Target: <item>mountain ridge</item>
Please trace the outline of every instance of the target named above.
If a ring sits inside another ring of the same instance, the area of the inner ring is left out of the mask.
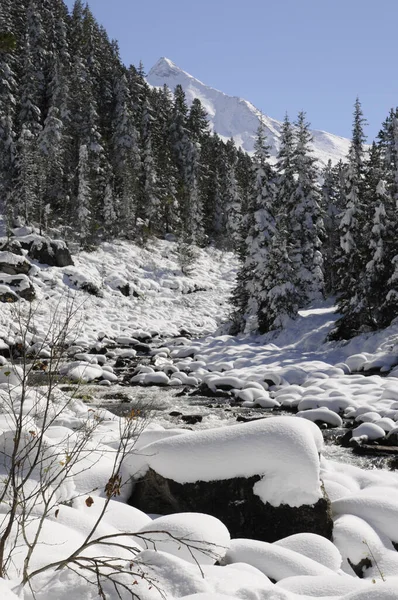
[[[172,61],[165,57],[161,57],[150,70],[147,76],[148,83],[155,87],[161,87],[165,84],[173,91],[176,85],[180,84],[186,95],[188,106],[196,98],[200,99],[208,115],[211,130],[215,132],[225,141],[232,137],[237,145],[249,153],[253,153],[256,133],[260,121],[262,117],[270,151],[272,163],[276,160],[282,123],[275,119],[264,114],[249,101],[237,96],[231,96],[206,84],[180,68]],[[321,163],[325,165],[330,158],[333,163],[346,158],[351,140],[322,130],[312,130],[314,154]]]

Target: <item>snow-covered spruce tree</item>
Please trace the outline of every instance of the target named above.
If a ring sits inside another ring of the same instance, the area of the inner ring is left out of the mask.
[[[44,76],[42,71],[43,65],[43,33],[41,21],[37,8],[36,2],[32,0],[29,5],[27,12],[26,31],[22,54],[23,72],[20,84],[21,95],[18,118],[19,126],[19,133],[17,141],[17,155],[16,164],[17,170],[12,201],[15,216],[18,215],[29,221],[40,213],[42,205],[41,182],[42,173],[39,169],[37,138],[42,129],[42,111],[44,92]]]
[[[187,122],[187,127],[190,133],[191,139],[196,143],[201,144],[204,138],[209,135],[209,124],[207,114],[200,101],[197,97],[193,101],[189,111]]]
[[[297,242],[293,233],[295,225],[294,220],[294,196],[296,189],[296,179],[294,167],[294,135],[293,126],[286,114],[281,131],[280,146],[277,158],[276,201],[277,212],[276,217],[276,234],[273,245],[274,255],[275,277],[272,298],[274,328],[280,327],[287,318],[293,318],[297,316],[299,308],[307,302],[307,296],[305,292],[298,284],[299,279],[297,269],[297,261],[292,259],[296,254]]]
[[[234,141],[231,138],[225,145],[225,185],[224,192],[225,230],[225,239],[229,241],[225,246],[231,250],[235,250],[240,242],[241,229],[242,225],[241,202],[236,172],[238,159]]]
[[[384,268],[390,275],[384,288],[385,296],[379,309],[380,317],[383,326],[389,324],[398,314],[398,243],[396,234],[398,227],[398,216],[397,212],[398,204],[398,109],[391,111],[383,125],[378,137],[386,185],[384,190],[384,205],[386,214],[385,221],[385,229],[383,242]]]
[[[87,146],[82,144],[79,151],[78,178],[77,207],[77,225],[80,243],[81,247],[88,247],[89,243],[92,219],[90,178],[89,157]]]
[[[175,87],[172,120],[170,130],[170,137],[175,159],[179,172],[178,191],[177,189],[181,226],[180,235],[184,242],[201,242],[203,238],[203,218],[198,186],[198,168],[199,154],[197,145],[190,139],[188,127],[188,110],[184,92],[180,84]]]
[[[346,339],[354,335],[361,330],[362,323],[360,314],[358,292],[359,279],[364,272],[367,261],[367,250],[369,241],[364,234],[368,212],[365,203],[365,138],[363,126],[367,122],[364,118],[360,102],[357,97],[354,108],[354,117],[352,139],[348,157],[345,182],[345,206],[341,216],[340,227],[340,243],[341,251],[338,263],[338,280],[337,284],[338,298],[338,310],[342,315],[331,335],[332,339]]]
[[[264,280],[263,287],[266,292],[260,309],[259,322],[259,331],[264,332],[283,328],[288,319],[296,317],[299,309],[307,304],[310,298],[319,293],[321,278],[318,268],[319,231],[322,223],[318,220],[320,211],[317,201],[317,192],[314,188],[315,174],[313,160],[309,152],[308,145],[310,138],[303,114],[298,133],[299,142],[295,145],[294,130],[286,114],[281,132],[280,147],[277,158],[275,217],[274,234],[268,249],[267,276]],[[314,274],[314,279],[303,277],[303,272]],[[299,220],[301,228],[296,227]],[[308,226],[309,232],[303,231]]]
[[[232,302],[235,308],[232,318],[235,330],[246,331],[268,331],[271,327],[273,319],[269,311],[269,304],[268,293],[273,284],[273,273],[269,271],[272,264],[270,257],[270,250],[275,232],[275,220],[273,215],[275,194],[272,168],[268,163],[269,153],[266,143],[263,122],[261,121],[257,133],[254,158],[253,162],[254,178],[253,194],[249,213],[246,220],[247,232],[243,262],[238,274],[236,287],[233,293]]]
[[[225,230],[223,226],[223,201],[221,197],[224,183],[221,180],[223,176],[221,172],[227,161],[226,147],[216,135],[210,134],[207,114],[199,99],[194,99],[188,114],[187,127],[190,140],[194,153],[190,152],[196,164],[192,165],[196,173],[196,178],[195,194],[197,206],[195,218],[201,223],[201,232],[198,241],[202,243],[213,243],[219,247],[223,247]]]
[[[127,78],[125,73],[121,73],[115,82],[115,107],[113,117],[113,133],[111,141],[113,170],[115,174],[115,199],[118,205],[118,212],[120,219],[120,233],[128,237],[132,236],[135,226],[137,211],[137,194],[140,159],[138,143],[138,133],[134,123],[133,110],[133,105]]]
[[[206,136],[202,141],[200,153],[199,189],[203,207],[203,226],[206,239],[211,243],[216,245],[219,238],[221,227],[221,212],[220,208],[221,202],[220,197],[221,197],[219,165],[222,148],[221,140],[216,135]]]
[[[317,182],[316,160],[313,156],[310,146],[312,139],[308,123],[304,112],[300,112],[296,124],[296,142],[294,154],[294,166],[296,174],[294,194],[290,197],[293,204],[290,211],[291,243],[290,258],[295,264],[298,278],[297,285],[303,292],[303,305],[312,300],[322,298],[324,288],[323,273],[323,258],[321,252],[321,238],[324,232],[322,216],[320,206],[320,193]]]
[[[12,215],[13,219],[22,218],[24,222],[29,222],[40,203],[40,189],[39,184],[41,175],[38,171],[39,164],[37,150],[37,139],[28,127],[23,126],[18,139],[18,152],[16,164],[17,166],[17,176],[9,201],[12,208]]]
[[[47,32],[46,49],[46,103],[44,116],[43,128],[39,135],[38,142],[39,159],[42,176],[42,206],[50,208],[51,212],[51,223],[57,225],[65,222],[69,214],[69,205],[70,191],[69,187],[70,177],[69,172],[72,166],[69,161],[71,123],[70,96],[71,55],[69,44],[69,17],[67,9],[62,0],[48,0],[40,6],[45,8],[43,15],[43,24]]]
[[[170,141],[170,130],[172,118],[173,101],[171,91],[165,86],[160,90],[154,89],[151,96],[156,115],[156,119],[153,125],[153,130],[152,134],[153,142],[152,149],[155,162],[157,191],[159,199],[159,222],[163,232],[169,234],[178,232],[180,227],[180,217],[178,209],[177,193],[178,183],[178,171],[177,166],[174,161],[174,153]]]
[[[322,248],[324,267],[325,295],[332,295],[336,293],[338,277],[338,266],[337,262],[340,255],[340,234],[339,230],[340,216],[344,206],[345,190],[345,166],[341,160],[333,167],[330,159],[323,173],[322,194],[321,205],[325,231]]]
[[[242,195],[245,194],[245,206],[249,205],[246,197],[250,194],[246,188],[244,192],[239,179],[251,181],[253,176],[251,159],[249,155],[241,153],[248,160],[239,162],[240,155],[232,139],[225,144],[216,134],[203,136],[200,147],[199,172],[199,191],[203,208],[203,219],[205,235],[208,242],[219,248],[236,250],[242,239],[241,225],[242,217]]]
[[[106,187],[110,179],[111,168],[108,159],[106,148],[106,140],[104,135],[107,130],[103,123],[106,111],[102,110],[102,103],[106,100],[103,96],[104,81],[102,70],[102,64],[104,60],[103,47],[103,36],[107,42],[106,35],[96,22],[87,4],[83,12],[83,44],[82,48],[83,68],[82,74],[83,81],[87,81],[87,85],[83,86],[84,96],[81,114],[83,119],[80,125],[81,131],[81,143],[87,146],[90,184],[91,184],[92,224],[90,235],[90,243],[96,243],[102,234],[101,223],[103,208],[103,201]]]
[[[12,207],[9,201],[14,182],[16,163],[16,104],[18,92],[17,76],[15,72],[17,64],[16,42],[17,38],[15,32],[12,11],[11,0],[4,0],[0,5],[0,21],[2,25],[3,34],[9,36],[0,51],[0,196],[2,204],[2,209],[6,209],[8,215],[11,220],[12,212]]]
[[[104,235],[105,239],[109,238],[110,239],[114,236],[116,228],[117,221],[116,204],[115,206],[114,190],[112,185],[109,181],[105,189],[103,208],[104,230],[105,234]]]
[[[239,197],[241,206],[240,210],[241,214],[240,239],[239,244],[242,240],[242,227],[244,230],[244,216],[248,211],[250,199],[252,195],[253,186],[252,165],[252,159],[247,153],[238,148],[237,151],[237,159],[235,171]]]
[[[51,87],[51,96],[49,109],[44,122],[44,126],[38,137],[38,157],[42,183],[41,188],[42,199],[40,205],[40,210],[36,217],[41,227],[43,223],[43,213],[45,205],[51,207],[51,211],[57,221],[64,216],[64,205],[67,192],[65,173],[66,165],[66,152],[67,146],[66,131],[69,120],[68,99],[69,90],[64,67],[58,61],[54,66],[53,80]]]
[[[339,245],[338,222],[338,210],[336,206],[336,195],[337,197],[335,172],[332,166],[332,162],[330,158],[327,164],[323,171],[322,176],[323,180],[321,189],[322,195],[321,204],[323,213],[325,232],[325,236],[323,246],[324,274],[325,286],[325,294],[332,294],[335,288],[335,283],[337,272],[335,264],[336,256],[336,250]]]
[[[140,156],[141,154],[138,194],[138,210],[137,215],[143,220],[143,226],[141,229],[141,234],[146,237],[161,229],[159,221],[159,212],[160,204],[157,186],[157,178],[154,159],[152,138],[154,117],[152,108],[148,97],[145,97],[142,115],[140,143]]]
[[[389,219],[394,214],[394,208],[386,181],[386,175],[381,158],[380,148],[374,142],[370,151],[365,177],[365,192],[367,199],[367,203],[371,212],[364,234],[368,240],[367,259],[364,275],[360,277],[357,295],[362,324],[370,328],[376,328],[387,326],[391,321],[394,315],[386,307],[389,281],[392,274],[392,262],[388,256],[390,249],[389,237],[391,233]]]

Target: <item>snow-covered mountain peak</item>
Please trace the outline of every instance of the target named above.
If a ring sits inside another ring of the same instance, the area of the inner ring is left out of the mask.
[[[151,69],[148,75],[148,78],[157,77],[168,77],[173,75],[173,73],[181,71],[178,66],[169,59],[165,57],[161,57]]]
[[[150,71],[147,77],[148,84],[157,87],[161,87],[165,84],[173,91],[176,85],[181,85],[185,93],[189,106],[195,98],[199,98],[208,114],[211,129],[219,134],[225,141],[232,137],[238,146],[250,153],[254,151],[254,143],[261,116],[263,121],[272,158],[275,159],[279,146],[280,134],[282,123],[261,113],[253,104],[246,100],[235,96],[230,96],[205,84],[180,68],[172,61],[165,57],[161,57]],[[330,158],[334,164],[341,159],[345,159],[348,152],[350,140],[322,131],[313,130],[313,147],[315,155],[322,164],[326,164]]]

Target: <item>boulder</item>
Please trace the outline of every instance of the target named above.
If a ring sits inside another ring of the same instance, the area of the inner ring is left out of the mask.
[[[72,267],[72,268],[65,270],[64,281],[66,285],[71,285],[78,289],[83,291],[91,295],[98,297],[102,297],[103,295],[102,291],[99,286],[99,281],[92,281],[88,275],[76,268]]]
[[[197,415],[193,414],[191,415],[182,415],[181,418],[183,421],[189,425],[194,425],[203,421],[203,415]]]
[[[30,302],[33,301],[36,295],[35,290],[29,278],[25,275],[9,275],[0,273],[0,286],[7,286],[13,293],[22,298]],[[14,300],[3,300],[6,301],[16,301]]]
[[[3,303],[14,303],[18,301],[19,299],[18,297],[8,286],[4,285],[0,285],[0,302]]]
[[[37,261],[42,264],[46,264],[50,266],[63,267],[74,264],[69,250],[65,242],[61,240],[51,240],[48,238],[40,236],[36,236],[36,238],[29,247],[28,256],[32,259]]]
[[[31,265],[25,257],[21,256],[9,251],[0,251],[0,273],[4,273],[10,275],[17,275],[21,274],[26,275],[30,272]]]
[[[246,538],[272,542],[297,533],[314,533],[331,540],[333,525],[330,503],[326,495],[313,505],[303,505],[295,508],[283,503],[276,507],[262,501],[253,491],[253,487],[262,477],[256,476],[245,478],[241,477],[217,481],[188,483],[181,484],[162,476],[150,469],[142,480],[136,482],[128,504],[148,513],[167,514],[185,512],[199,512],[211,515],[221,520],[230,532],[232,538]]]
[[[127,297],[130,295],[130,287],[129,283],[125,283],[127,284],[120,285],[118,289],[122,294],[123,295]]]
[[[314,423],[294,417],[276,417],[243,424],[191,432],[158,440],[140,448],[139,455],[133,453],[126,458],[125,468],[136,480],[130,500],[131,504],[150,513],[197,512],[209,514],[223,521],[234,538],[251,538],[269,542],[298,533],[307,532],[331,538],[333,525],[329,501],[321,484],[319,455],[323,446],[322,434]]]
[[[22,254],[22,250],[21,245],[19,241],[13,238],[9,239],[3,239],[0,243],[0,250],[13,253],[13,254],[21,256]]]
[[[128,297],[130,294],[130,285],[128,281],[121,277],[114,275],[112,275],[104,279],[104,284],[114,290],[120,291],[124,296]]]
[[[140,354],[149,355],[151,351],[151,348],[149,344],[139,342],[133,346],[135,351]]]

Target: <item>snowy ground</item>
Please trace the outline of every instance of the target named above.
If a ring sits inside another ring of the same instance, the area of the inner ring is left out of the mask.
[[[252,600],[390,600],[398,598],[398,555],[393,544],[398,542],[398,474],[384,470],[365,470],[321,456],[322,437],[311,419],[336,425],[347,415],[356,420],[356,437],[379,438],[393,433],[398,421],[398,373],[393,370],[398,361],[398,324],[381,333],[363,335],[348,343],[324,343],[335,319],[332,304],[325,303],[301,312],[299,318],[280,334],[232,337],[221,333],[237,265],[233,256],[212,250],[199,251],[191,276],[181,274],[174,243],[159,240],[144,250],[125,243],[104,244],[96,253],[74,256],[75,266],[62,268],[34,266],[29,276],[36,287],[35,332],[27,342],[47,344],[45,337],[52,312],[73,302],[80,307],[68,342],[75,344],[74,362],[62,365],[70,380],[85,378],[82,400],[72,400],[58,391],[52,400],[53,419],[45,434],[45,468],[62,468],[79,431],[93,431],[79,464],[57,489],[32,558],[32,570],[65,558],[83,543],[106,500],[104,489],[110,475],[124,420],[96,406],[95,390],[121,391],[120,381],[113,365],[117,356],[134,357],[133,340],[148,332],[153,342],[149,362],[135,375],[137,384],[161,383],[163,388],[134,388],[144,404],[156,389],[156,401],[163,393],[166,406],[180,407],[173,394],[184,386],[203,384],[215,392],[229,385],[236,401],[245,406],[298,408],[300,418],[283,416],[237,426],[210,411],[196,432],[188,432],[169,419],[148,423],[135,445],[141,454],[131,452],[135,437],[131,437],[122,475],[126,484],[118,497],[113,498],[94,537],[129,532],[137,535],[124,538],[137,551],[107,548],[111,559],[127,566],[119,576],[141,599],[190,598],[197,600],[233,598]],[[186,514],[165,516],[156,520],[123,503],[129,492],[129,475],[150,466],[182,482],[262,473],[268,486],[259,481],[258,496],[276,505],[282,502],[294,505],[318,499],[320,476],[332,502],[334,520],[334,544],[313,534],[301,534],[273,544],[251,540],[231,540],[225,525],[210,515]],[[22,591],[19,586],[26,546],[20,537],[9,570],[10,581],[0,580],[0,597],[45,600],[98,599],[98,588],[70,569],[42,571]],[[0,368],[2,474],[5,478],[15,432],[9,409],[20,405],[19,373],[6,364]],[[40,392],[27,397],[23,415],[27,445],[36,439],[43,422],[36,404],[44,402]],[[15,306],[0,305],[0,347],[18,341]],[[86,353],[104,337],[115,343],[115,351],[102,359]],[[32,540],[43,506],[37,501],[30,514],[26,540]],[[350,567],[365,559],[370,561],[361,580]],[[98,543],[85,550],[86,561],[105,552]],[[99,289],[99,296],[89,295],[78,288],[87,281]],[[30,472],[29,483],[32,490],[43,475],[41,470]],[[114,586],[104,583],[105,599],[118,599]],[[191,470],[190,453],[200,458],[197,472]],[[0,511],[6,523],[9,499],[6,495]],[[117,288],[129,283],[132,296],[125,297]],[[377,369],[390,372],[365,376],[362,370]],[[89,384],[100,375],[101,388]],[[134,415],[135,428],[142,426],[140,416]],[[120,591],[122,599],[130,597],[125,588]],[[194,547],[193,556],[181,539]],[[142,542],[143,531],[152,544]],[[150,443],[152,451],[142,451]]]

